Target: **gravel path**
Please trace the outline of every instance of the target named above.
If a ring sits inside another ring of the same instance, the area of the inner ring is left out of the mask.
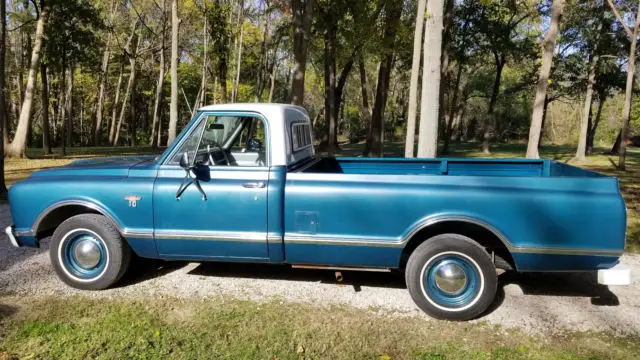
[[[344,280],[341,285],[336,282],[332,271],[294,270],[284,266],[218,263],[196,263],[138,260],[117,288],[96,292],[75,290],[62,283],[54,274],[48,255],[48,240],[44,241],[40,249],[12,247],[4,235],[0,239],[0,296],[9,294],[31,296],[61,296],[80,295],[99,298],[164,297],[162,296],[199,298],[223,295],[241,299],[264,301],[275,299],[325,306],[332,305],[347,305],[380,312],[429,318],[417,309],[405,288],[402,276],[394,273],[343,272]],[[568,330],[577,331],[600,331],[623,335],[640,335],[640,255],[626,254],[621,261],[632,268],[632,286],[606,288],[596,283],[595,274],[501,274],[498,296],[491,311],[479,320],[509,328],[519,328],[531,334],[551,334]],[[3,204],[0,208],[0,225],[3,229],[10,223],[9,208]]]

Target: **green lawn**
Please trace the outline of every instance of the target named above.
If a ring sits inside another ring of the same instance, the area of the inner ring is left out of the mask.
[[[575,154],[575,146],[542,146],[540,150],[541,157],[569,163],[616,177],[620,179],[622,193],[625,199],[628,210],[627,251],[640,253],[640,148],[628,148],[627,171],[618,171],[615,165],[619,157],[606,154],[607,149],[596,149],[595,154],[589,157],[586,162],[579,164],[573,163],[572,159]],[[89,148],[69,148],[65,157],[61,155],[60,149],[55,149],[54,154],[45,156],[41,149],[29,149],[27,153],[29,159],[6,159],[5,168],[5,178],[9,185],[26,177],[35,170],[67,164],[72,160],[93,157],[160,153],[163,149],[154,149],[147,147],[91,147]],[[490,157],[496,158],[523,157],[526,151],[526,143],[512,143],[492,145]],[[451,146],[449,157],[487,157],[480,150],[480,144],[474,143],[455,144]],[[343,144],[337,156],[360,156],[364,144]],[[396,143],[385,144],[384,152],[386,157],[393,156],[401,156],[404,152],[404,143]]]
[[[484,324],[453,323],[414,317],[405,317],[343,307],[321,308],[278,301],[259,303],[220,298],[195,300],[172,299],[94,300],[85,297],[24,299],[13,297],[0,298],[0,359],[82,359],[89,358],[112,359],[567,359],[638,359],[640,339],[633,337],[624,338],[592,333],[567,333],[552,337],[530,336],[515,330],[506,330]]]

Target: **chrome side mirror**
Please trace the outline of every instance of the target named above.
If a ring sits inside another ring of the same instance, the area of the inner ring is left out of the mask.
[[[188,170],[190,167],[189,161],[188,154],[187,152],[184,152],[180,158],[179,162],[179,166],[186,170]]]

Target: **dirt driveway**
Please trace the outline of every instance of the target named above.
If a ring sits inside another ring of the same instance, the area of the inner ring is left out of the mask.
[[[401,274],[385,273],[343,272],[344,281],[339,285],[331,271],[295,270],[283,266],[215,263],[162,262],[138,259],[118,287],[104,291],[90,292],[75,290],[64,285],[54,274],[48,257],[48,241],[43,242],[41,249],[13,248],[4,237],[0,237],[0,295],[15,294],[27,296],[61,296],[82,295],[94,298],[141,297],[194,297],[199,298],[223,296],[260,301],[285,301],[311,303],[320,306],[350,306],[388,313],[392,316],[423,316],[427,322],[431,320],[416,308],[406,290]],[[551,334],[568,330],[579,331],[603,331],[615,334],[640,334],[640,255],[626,254],[621,261],[632,269],[632,286],[608,288],[597,284],[594,273],[574,274],[501,274],[498,296],[490,312],[478,320],[510,328],[519,328],[531,334]],[[4,229],[10,222],[8,206],[2,205],[0,209],[0,225]]]

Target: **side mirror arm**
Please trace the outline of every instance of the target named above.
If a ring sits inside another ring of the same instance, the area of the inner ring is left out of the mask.
[[[206,194],[202,188],[196,175],[192,176],[191,174],[195,167],[194,165],[189,164],[188,158],[188,154],[185,152],[180,160],[180,166],[184,169],[186,173],[184,177],[176,194],[176,200],[179,201],[181,196],[188,187],[193,183],[201,194],[202,196],[202,200],[204,201],[208,200]]]

